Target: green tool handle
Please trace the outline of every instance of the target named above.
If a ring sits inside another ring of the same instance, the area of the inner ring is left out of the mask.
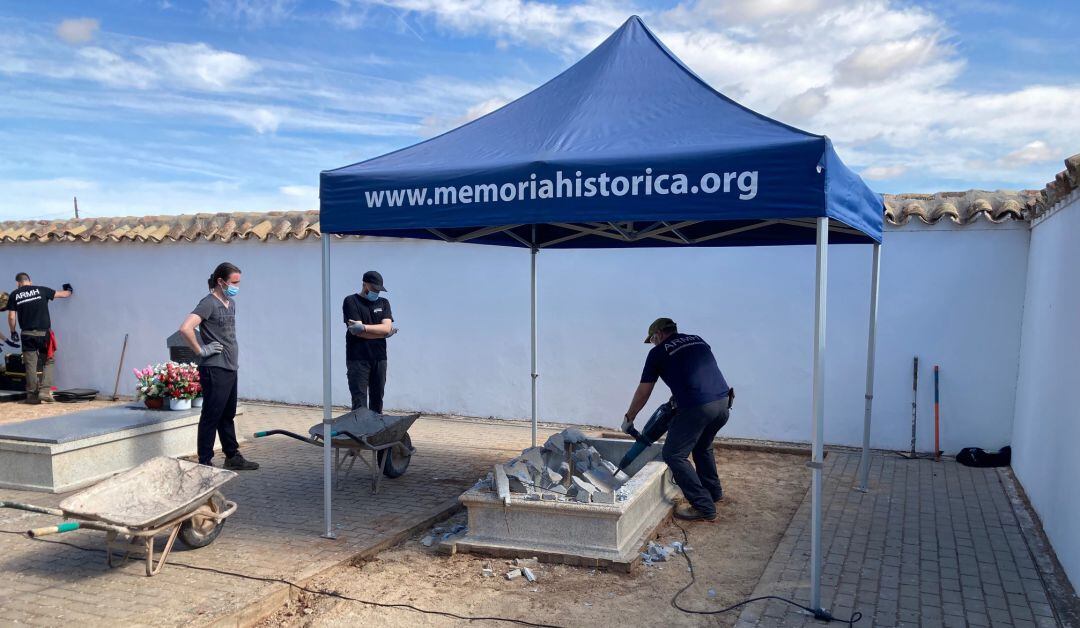
[[[49,535],[63,533],[78,530],[81,524],[77,522],[65,522],[57,525],[33,529],[26,532],[26,535],[31,538],[36,538]]]

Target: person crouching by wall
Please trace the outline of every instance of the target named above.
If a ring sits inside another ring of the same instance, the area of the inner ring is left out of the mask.
[[[234,422],[237,404],[238,348],[235,323],[236,313],[236,297],[240,290],[241,272],[235,265],[225,262],[218,265],[208,280],[209,294],[202,298],[180,327],[180,333],[199,358],[199,373],[203,396],[203,405],[198,429],[197,446],[199,463],[212,467],[215,437],[219,437],[225,457],[224,468],[232,470],[254,470],[260,468],[258,464],[247,460],[240,454]]]

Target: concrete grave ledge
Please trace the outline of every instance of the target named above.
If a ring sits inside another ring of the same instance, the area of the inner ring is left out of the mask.
[[[468,533],[454,544],[453,551],[505,556],[537,556],[545,561],[629,569],[639,558],[639,549],[671,512],[674,499],[682,494],[671,481],[671,474],[666,464],[658,460],[661,447],[654,445],[643,452],[631,469],[640,468],[624,486],[627,499],[610,504],[526,500],[523,494],[511,494],[509,507],[491,490],[484,487],[470,489],[459,498],[468,511]],[[588,440],[607,460],[619,460],[633,442],[601,438]]]
[[[158,456],[179,457],[195,453],[200,408],[184,411],[148,410],[139,404],[89,410],[0,426],[0,488],[61,493],[81,488]],[[244,410],[238,406],[237,415]]]

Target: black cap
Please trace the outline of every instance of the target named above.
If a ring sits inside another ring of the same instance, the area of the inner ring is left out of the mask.
[[[371,289],[379,292],[383,292],[387,291],[383,284],[383,279],[380,273],[372,270],[364,273],[362,281],[371,285]]]
[[[663,317],[657,319],[649,326],[648,333],[644,341],[646,344],[650,343],[650,339],[655,333],[672,332],[677,331],[676,323],[670,318]]]

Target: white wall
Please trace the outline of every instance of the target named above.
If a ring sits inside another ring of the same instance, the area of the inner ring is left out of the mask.
[[[647,324],[659,316],[672,316],[684,330],[701,334],[713,345],[725,374],[738,391],[738,407],[725,435],[808,441],[814,247],[732,249],[545,251],[539,253],[541,419],[617,426],[636,382],[648,347],[642,343]],[[319,245],[312,242],[210,244],[41,244],[0,246],[0,280],[24,269],[43,285],[76,284],[76,299],[52,304],[61,345],[58,364],[60,386],[92,386],[111,393],[123,333],[132,333],[121,391],[132,392],[130,368],[165,358],[164,341],[205,291],[205,279],[218,261],[229,260],[245,270],[240,301],[241,397],[316,403],[321,397]],[[949,452],[964,446],[1001,447],[1011,436],[1028,237],[1024,224],[964,226],[911,226],[887,231],[883,254],[874,446],[907,449],[910,432],[911,358],[918,353],[922,360],[919,449],[930,450],[933,444],[931,366],[942,365],[943,446]],[[358,287],[360,274],[371,267],[383,272],[401,333],[392,339],[387,407],[517,418],[529,415],[529,253],[518,249],[418,241],[334,241],[333,248],[335,324],[343,296]],[[833,443],[861,443],[870,261],[870,246],[834,246],[830,253],[826,440]],[[342,329],[335,330],[334,402],[347,404]],[[657,394],[649,410],[667,396]]]
[[[1075,244],[1080,237],[1080,194],[1074,194],[1072,203],[1044,220],[1032,229],[1022,336],[1022,348],[1013,437],[1013,468],[1042,520],[1043,527],[1074,586],[1080,586],[1080,493],[1076,486],[1080,475],[1080,458],[1076,451],[1080,438],[1080,406],[1075,395],[1080,388],[1080,369],[1076,366],[1080,351],[1080,333],[1076,330],[1080,317],[1080,248]]]

